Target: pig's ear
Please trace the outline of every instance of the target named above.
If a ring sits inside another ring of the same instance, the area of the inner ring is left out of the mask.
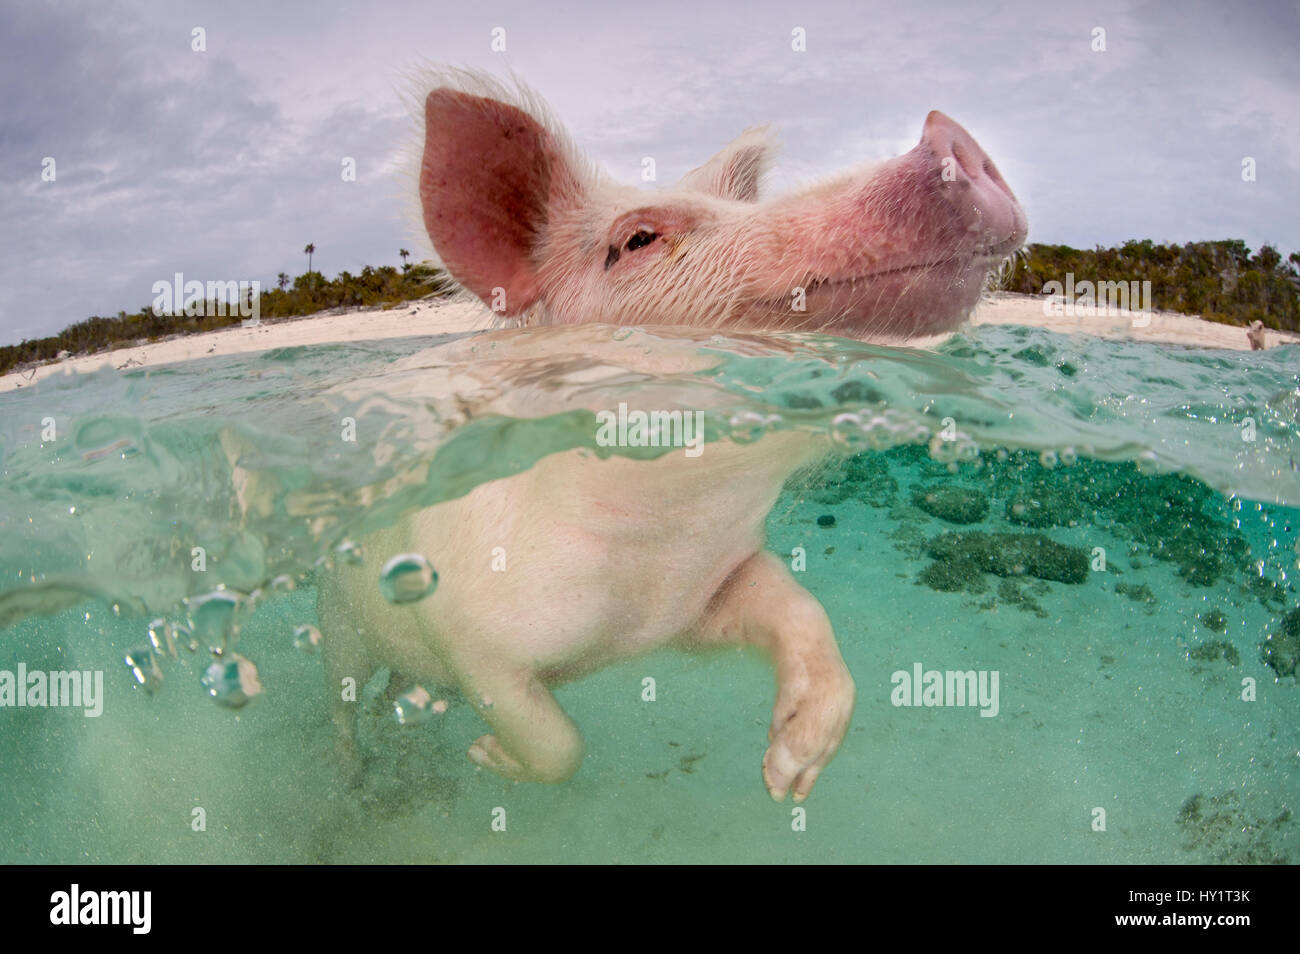
[[[749,128],[706,163],[687,173],[678,183],[679,187],[699,191],[722,198],[751,202],[758,199],[760,181],[770,165],[776,149],[775,137],[768,126]]]
[[[548,219],[558,203],[574,201],[582,191],[566,145],[525,110],[492,97],[478,96],[450,87],[433,89],[425,100],[425,140],[419,180],[424,225],[448,273],[479,298],[492,305],[499,289],[504,291],[504,314],[517,315],[539,300],[540,287],[535,253]]]

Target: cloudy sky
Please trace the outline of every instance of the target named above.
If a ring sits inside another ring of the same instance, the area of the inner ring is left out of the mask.
[[[1079,3],[772,0],[617,2],[257,2],[53,2],[0,0],[0,344],[51,334],[90,315],[137,309],[153,300],[152,284],[181,270],[188,278],[274,282],[277,272],[304,272],[306,242],[318,247],[312,265],[330,276],[368,264],[399,264],[398,248],[429,254],[413,230],[413,187],[400,173],[416,132],[402,99],[422,63],[449,63],[515,73],[549,100],[583,147],[618,177],[635,182],[643,155],[655,157],[660,182],[670,182],[749,125],[771,120],[784,143],[772,186],[784,189],[852,163],[894,155],[914,145],[928,109],[939,108],[966,126],[994,159],[1029,213],[1032,241],[1089,246],[1139,237],[1178,242],[1225,237],[1300,250],[1300,4],[1289,0]],[[342,181],[341,160],[355,157],[357,181]],[[806,30],[806,52],[790,49],[793,29]],[[1242,181],[1243,158],[1255,159],[1256,181]],[[202,27],[207,50],[192,50],[193,30]],[[45,158],[55,159],[55,181],[41,179]],[[491,49],[495,29],[504,30],[505,52]],[[1104,30],[1105,52],[1093,51],[1096,30]]]

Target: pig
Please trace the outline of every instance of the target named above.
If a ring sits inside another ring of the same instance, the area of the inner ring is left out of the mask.
[[[1247,328],[1247,337],[1251,350],[1265,350],[1266,344],[1264,329],[1264,323],[1260,320],[1256,320]]]
[[[386,666],[422,686],[456,686],[492,730],[469,746],[469,760],[508,779],[560,783],[576,773],[585,755],[581,733],[550,693],[553,687],[657,647],[752,646],[770,655],[776,673],[776,696],[760,775],[772,799],[803,801],[839,748],[850,722],[856,692],[824,608],[764,546],[764,521],[789,476],[828,453],[828,438],[779,430],[752,444],[714,442],[694,460],[674,453],[649,461],[567,452],[548,456],[521,474],[479,485],[464,496],[418,512],[360,541],[369,557],[363,567],[341,562],[319,580],[318,607],[331,686]],[[472,348],[523,357],[575,347],[643,371],[702,369],[717,361],[701,349],[621,348],[589,327],[567,334],[556,326],[676,326],[701,341],[711,332],[817,331],[864,340],[889,340],[945,331],[961,322],[980,296],[990,270],[1025,241],[1025,214],[994,166],[967,131],[937,111],[927,115],[918,146],[899,158],[848,172],[787,196],[760,197],[761,180],[772,158],[773,138],[764,128],[749,129],[670,188],[653,191],[618,185],[584,159],[536,95],[471,71],[443,71],[423,99],[424,143],[417,176],[423,223],[446,272],[514,328],[474,339]],[[424,554],[441,576],[431,596],[403,607],[386,603],[376,582],[379,562],[406,551]],[[336,700],[333,713],[343,757],[356,760],[350,706]],[[506,554],[508,572],[490,572],[493,552]]]

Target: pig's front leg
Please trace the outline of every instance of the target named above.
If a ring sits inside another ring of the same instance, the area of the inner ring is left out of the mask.
[[[483,660],[468,665],[457,659],[462,675],[462,688],[478,712],[494,730],[494,734],[482,736],[471,745],[468,754],[472,761],[509,779],[521,781],[563,782],[579,769],[585,747],[578,729],[534,672],[502,666],[499,661]]]
[[[772,797],[781,802],[793,787],[795,803],[806,799],[822,769],[831,761],[844,737],[854,708],[855,687],[835,641],[830,621],[820,603],[793,579],[783,562],[761,550],[742,564],[722,586],[699,630],[691,635],[690,644],[750,644],[767,650],[773,659],[778,687],[767,749],[762,764],[763,780]]]

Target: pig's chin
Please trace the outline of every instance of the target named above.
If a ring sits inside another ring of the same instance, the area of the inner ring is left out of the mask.
[[[967,318],[984,291],[987,275],[1001,258],[980,256],[891,269],[851,279],[820,280],[811,283],[806,292],[804,313],[796,316],[799,329],[865,340],[907,338],[938,334],[951,330]]]

